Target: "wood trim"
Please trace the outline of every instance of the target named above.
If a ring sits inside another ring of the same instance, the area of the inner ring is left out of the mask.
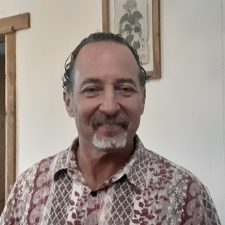
[[[5,57],[4,55],[0,55],[0,185],[0,213],[2,212],[5,202]]]
[[[16,121],[16,31],[30,27],[30,13],[24,13],[17,15],[0,19],[0,41],[5,43],[5,199],[7,199],[12,186],[15,182],[16,178]]]
[[[5,169],[5,195],[7,199],[7,197],[13,184],[14,184],[16,177],[16,33],[15,32],[5,35],[5,51],[6,65],[5,70],[6,74],[5,79],[5,108],[6,112],[5,119],[5,141],[6,149],[5,158],[6,162]]]
[[[153,65],[154,69],[152,74],[151,77],[153,79],[158,78],[156,79],[161,78],[161,61],[160,36],[160,1],[158,0],[152,0],[152,15],[153,33],[153,60],[154,58]]]
[[[0,43],[5,42],[5,36],[0,34]]]
[[[5,34],[30,27],[30,14],[28,13],[23,13],[25,14],[21,14],[13,16],[0,19],[0,34]]]
[[[109,17],[109,0],[102,0],[102,28],[104,32],[110,32]]]

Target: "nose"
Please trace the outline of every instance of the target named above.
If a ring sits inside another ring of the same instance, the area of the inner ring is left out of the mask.
[[[105,92],[103,98],[102,96],[101,102],[99,108],[100,111],[106,113],[104,114],[112,115],[116,113],[120,110],[120,105],[118,100],[113,90],[109,90]]]

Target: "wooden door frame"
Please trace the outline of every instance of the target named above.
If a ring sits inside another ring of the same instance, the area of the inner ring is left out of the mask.
[[[5,54],[1,54],[0,57],[0,103],[0,149],[0,195],[0,214],[3,209],[5,202]],[[2,39],[0,35],[0,45],[1,44],[3,48],[2,50],[4,50],[4,39],[3,37]]]
[[[0,19],[0,37],[4,38],[5,48],[5,200],[9,193],[11,188],[15,181],[16,177],[16,146],[17,141],[16,132],[16,33],[18,30],[25,29],[30,27],[30,15],[31,14],[27,13],[17,15]]]

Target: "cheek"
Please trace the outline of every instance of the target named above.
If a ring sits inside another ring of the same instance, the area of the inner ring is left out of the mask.
[[[142,114],[144,109],[144,105],[141,101],[140,99],[136,99],[129,102],[127,101],[125,105],[124,103],[124,109],[125,109],[128,116],[131,121],[136,124],[139,124],[140,118]]]
[[[83,122],[88,123],[90,119],[94,112],[95,108],[94,104],[92,102],[88,101],[83,101],[82,104],[77,104],[75,108],[75,115],[77,123]]]

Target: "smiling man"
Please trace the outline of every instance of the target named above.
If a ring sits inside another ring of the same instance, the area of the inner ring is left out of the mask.
[[[74,71],[73,84],[71,90],[64,91],[64,99],[69,115],[75,119],[79,140],[79,147],[77,151],[77,160],[81,171],[89,187],[95,190],[99,188],[104,182],[108,178],[118,171],[128,160],[133,153],[134,149],[134,137],[140,121],[140,117],[144,109],[144,89],[141,85],[138,74],[143,72],[139,67],[134,56],[127,46],[111,41],[104,40],[87,44],[80,51],[74,65]]]
[[[14,186],[0,220],[0,225],[18,224],[25,225],[37,224],[100,225],[114,224],[118,225],[144,224],[160,225],[174,225],[183,224],[187,225],[220,224],[214,205],[205,187],[193,174],[151,151],[146,149],[136,133],[144,110],[145,100],[145,85],[147,78],[144,70],[141,65],[137,54],[124,39],[117,35],[106,33],[94,33],[82,41],[72,53],[66,64],[63,80],[64,91],[63,95],[66,108],[70,117],[74,118],[78,133],[78,136],[69,148],[36,164],[21,175]]]

